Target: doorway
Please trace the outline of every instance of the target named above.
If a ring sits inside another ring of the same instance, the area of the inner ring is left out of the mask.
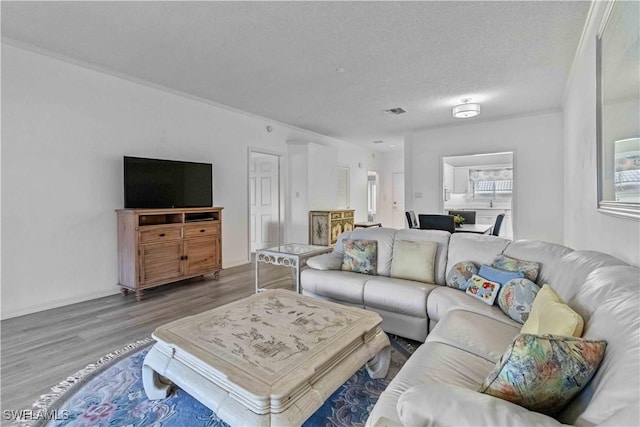
[[[283,239],[284,224],[283,215],[282,187],[283,180],[281,176],[281,155],[256,151],[250,151],[248,164],[249,178],[248,176],[249,192],[249,238],[250,258],[257,250],[280,245]]]
[[[442,199],[443,213],[448,214],[450,210],[457,211],[471,211],[475,212],[474,224],[493,226],[498,215],[504,215],[499,232],[499,236],[510,239],[514,239],[513,224],[515,219],[513,205],[515,190],[515,181],[514,152],[500,152],[446,157],[442,157]]]
[[[404,196],[405,188],[404,173],[392,173],[393,198],[392,215],[393,228],[400,229],[405,227],[405,209]]]
[[[377,190],[378,174],[372,171],[368,171],[367,190],[367,221],[372,222],[376,221],[377,207]]]

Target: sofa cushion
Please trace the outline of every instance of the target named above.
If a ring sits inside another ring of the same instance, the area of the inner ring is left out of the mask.
[[[540,289],[540,287],[531,281],[525,278],[511,280],[504,285],[500,291],[498,298],[498,304],[502,311],[512,319],[520,323],[525,323],[529,316],[536,296]]]
[[[503,354],[505,349],[510,345],[514,337],[520,333],[520,327],[501,322],[479,314],[464,310],[451,310],[437,324],[427,337],[426,342],[438,342],[452,346],[479,356],[493,363],[497,362]]]
[[[373,276],[338,270],[330,270],[322,271],[309,268],[301,271],[301,286],[303,290],[318,295],[335,300],[342,301],[364,307],[363,296],[364,286],[366,281]]]
[[[341,270],[371,275],[377,275],[377,241],[373,240],[345,239],[343,242],[343,248],[344,252],[343,259]]]
[[[473,275],[466,286],[465,294],[477,299],[491,306],[497,297],[500,287],[500,283],[490,281],[477,275]]]
[[[570,301],[579,291],[585,282],[589,274],[593,271],[601,267],[610,266],[627,266],[628,264],[618,258],[600,252],[579,250],[568,252],[551,265],[547,265],[544,271],[544,281],[538,283],[547,283],[551,284],[558,295],[565,301]]]
[[[528,318],[522,327],[521,333],[537,334],[539,335],[546,334],[581,337],[583,330],[583,321],[582,317],[567,305],[563,303],[559,296],[548,285],[544,285],[537,294],[534,301]]]
[[[434,264],[437,247],[436,242],[416,242],[395,239],[390,276],[392,277],[430,283],[434,283],[434,274],[435,268]]]
[[[343,241],[350,238],[352,231],[347,231],[342,233],[337,237],[336,242],[334,245],[334,252],[338,252],[342,254],[343,252]]]
[[[617,425],[640,425],[640,412],[636,411],[640,397],[640,304],[640,269],[628,266],[609,266],[597,269],[589,275],[580,290],[569,303],[585,320],[583,338],[597,340],[606,339],[607,347],[604,358],[597,373],[581,393],[559,414],[558,419],[566,423],[581,425],[599,425],[607,421],[612,423],[616,420],[632,420]]]
[[[436,342],[422,344],[407,361],[402,368],[381,394],[367,421],[367,425],[373,426],[382,417],[388,418],[391,426],[402,425],[396,408],[398,400],[403,393],[414,386],[426,383],[434,383],[439,385],[450,384],[472,390],[476,390],[495,364],[480,357],[448,345]]]
[[[446,277],[446,285],[455,289],[466,290],[468,283],[469,279],[474,275],[478,274],[479,270],[477,265],[470,261],[461,261],[452,266]]]
[[[481,392],[507,400],[532,410],[550,415],[557,413],[577,394],[592,377],[603,358],[606,346],[606,341],[583,340],[579,338],[545,335],[519,334],[481,386]]]
[[[445,285],[445,280],[448,250],[449,248],[449,241],[451,234],[445,231],[437,230],[402,229],[401,229],[396,232],[395,239],[398,240],[405,240],[417,242],[434,242],[437,244],[437,248],[435,260],[435,269],[434,276],[436,284]]]
[[[481,234],[467,233],[453,233],[450,237],[446,271],[449,272],[454,265],[462,261],[472,261],[478,265],[487,264],[491,264],[497,255],[502,253],[508,245],[510,241],[499,237]]]
[[[490,306],[477,299],[470,297],[463,291],[444,286],[441,286],[430,292],[427,302],[427,311],[430,321],[437,322],[445,316],[448,311],[459,309],[470,311],[497,320],[501,321],[520,328],[520,324],[507,317],[497,305]]]
[[[461,427],[490,426],[562,426],[559,422],[549,416],[531,411],[507,401],[454,385],[434,383],[427,383],[410,388],[400,396],[397,406],[398,414],[403,426],[457,426]]]
[[[564,256],[574,250],[562,245],[548,242],[532,240],[518,240],[510,243],[504,250],[502,254],[515,259],[535,262],[540,264],[540,267],[537,279],[532,281],[538,284],[550,283],[555,286],[555,282],[550,279],[558,268],[563,268],[561,260]]]
[[[397,229],[378,227],[371,227],[369,228],[358,228],[348,233],[349,239],[354,240],[372,240],[377,241],[377,249],[378,253],[377,266],[377,275],[388,276],[390,275],[391,263],[393,251],[393,247],[396,236]]]
[[[427,318],[427,309],[426,309],[428,294],[434,289],[440,287],[439,285],[431,284],[396,278],[376,276],[367,281],[364,287],[363,294],[363,299],[366,307],[370,307],[381,308],[387,310],[422,318]]]
[[[540,264],[536,262],[517,259],[506,256],[501,254],[497,256],[492,265],[498,269],[514,272],[522,273],[524,277],[536,283],[540,268]]]

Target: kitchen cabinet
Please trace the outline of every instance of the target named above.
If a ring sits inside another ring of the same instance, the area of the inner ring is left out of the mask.
[[[457,167],[453,171],[454,178],[452,193],[468,193],[469,183],[469,168]]]

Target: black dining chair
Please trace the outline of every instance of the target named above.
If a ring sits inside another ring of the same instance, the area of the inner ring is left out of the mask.
[[[454,216],[459,215],[464,218],[464,224],[476,224],[476,211],[458,210],[450,210],[449,209],[448,214]]]
[[[405,213],[409,227],[409,228],[414,229],[420,228],[419,227],[418,222],[414,211],[406,211]]]
[[[418,215],[419,221],[419,228],[423,229],[444,230],[454,234],[455,228],[455,223],[453,215],[422,214]]]
[[[503,220],[505,216],[505,214],[499,214],[496,218],[491,235],[498,236],[500,231]]]

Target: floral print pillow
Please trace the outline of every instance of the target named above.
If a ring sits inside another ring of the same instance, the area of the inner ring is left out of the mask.
[[[467,284],[466,294],[479,299],[489,305],[493,305],[498,293],[501,284],[487,280],[477,275],[473,275]]]
[[[469,280],[474,274],[478,274],[478,266],[474,263],[470,261],[462,261],[464,262],[459,262],[453,266],[447,275],[446,280],[446,285],[453,288],[465,290]]]
[[[503,255],[498,255],[494,261],[492,266],[502,270],[518,272],[524,273],[524,277],[535,283],[539,274],[540,264],[536,262],[520,260]]]
[[[565,336],[520,334],[514,340],[492,371],[484,381],[479,391],[514,403],[533,411],[554,415],[564,407],[584,388],[596,371],[604,356],[607,341],[597,341]]]
[[[359,240],[343,239],[343,248],[344,254],[341,269],[345,271],[349,271],[372,275],[377,275],[377,241],[371,240]]]
[[[524,324],[528,318],[530,313],[536,296],[540,289],[540,287],[531,281],[525,278],[519,278],[508,281],[502,288],[498,297],[498,304],[502,311],[512,319],[520,323]]]

